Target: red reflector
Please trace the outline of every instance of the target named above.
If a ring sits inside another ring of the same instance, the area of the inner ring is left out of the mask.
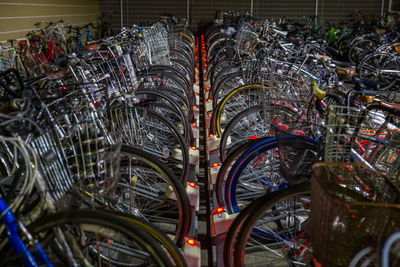
[[[194,246],[196,244],[194,239],[189,239],[185,242],[188,242],[186,243],[192,246]]]

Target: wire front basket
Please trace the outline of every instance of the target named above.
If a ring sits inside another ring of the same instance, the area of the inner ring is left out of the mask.
[[[257,45],[260,41],[257,34],[252,31],[242,28],[243,29],[239,29],[235,36],[235,39],[234,48],[238,50],[241,54],[252,55],[255,51],[255,49]]]
[[[106,194],[116,183],[118,178],[120,153],[118,145],[111,145],[108,139],[95,123],[88,123],[67,126],[50,131],[36,138],[31,142],[31,146],[38,156],[40,173],[46,185],[46,195],[51,198],[51,202],[57,202],[75,185],[78,190],[86,194]]]
[[[165,28],[160,24],[156,24],[150,27],[144,29],[143,36],[145,41],[148,45],[150,49],[151,57],[150,55],[151,64],[155,64],[170,65],[170,53],[168,39],[168,34]]]
[[[325,150],[325,160],[328,162],[341,162],[360,161],[366,164],[372,169],[386,174],[390,173],[392,177],[396,176],[393,163],[398,161],[397,156],[400,145],[400,129],[394,124],[395,118],[391,115],[376,109],[368,109],[362,110],[358,108],[350,108],[343,106],[332,106],[329,110],[328,117]],[[398,183],[398,181],[393,182]]]
[[[380,173],[372,171],[367,167],[358,163],[318,163],[312,167],[312,180],[310,236],[314,254],[318,261],[324,266],[348,266],[351,260],[358,252],[367,247],[380,247],[390,234],[400,229],[400,192]],[[399,266],[400,258],[392,259],[391,266]]]

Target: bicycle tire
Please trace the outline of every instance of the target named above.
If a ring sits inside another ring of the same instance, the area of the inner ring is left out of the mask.
[[[263,85],[253,84],[249,84],[251,85],[245,85],[237,88],[229,93],[220,103],[213,114],[210,127],[212,131],[218,134],[218,137],[222,137],[221,122],[221,113],[229,99],[231,99],[233,95],[234,95],[245,90],[253,89],[260,90],[268,89],[269,88]],[[257,103],[253,104],[256,105]]]
[[[392,88],[396,83],[400,77],[398,73],[393,75],[386,75],[380,72],[388,66],[395,71],[400,71],[400,64],[397,62],[396,57],[388,53],[378,52],[365,56],[358,66],[359,77],[363,79],[372,80],[377,82],[381,85],[379,90],[388,90]],[[386,56],[387,59],[383,60]],[[376,64],[374,65],[370,64]]]
[[[128,238],[136,243],[153,258],[155,264],[162,266],[171,266],[171,262],[159,244],[149,235],[144,232],[141,228],[136,225],[109,213],[100,211],[86,210],[66,210],[45,216],[28,226],[29,231],[36,237],[47,252],[48,257],[56,257],[64,264],[70,262],[67,255],[72,256],[72,251],[62,254],[63,250],[57,252],[54,248],[55,242],[45,242],[49,239],[52,241],[53,229],[67,228],[68,226],[73,229],[79,227],[79,233],[83,233],[83,231],[92,231],[96,233],[96,237],[107,235],[108,233],[115,234],[111,237],[120,238]],[[70,238],[74,238],[73,232],[68,230],[63,234],[68,237],[66,241],[73,242]],[[99,264],[104,260],[102,257],[108,258],[103,253]],[[74,244],[80,244],[83,246],[81,242],[75,240]],[[79,255],[83,257],[83,251]],[[86,239],[89,235],[84,235]],[[108,241],[111,236],[107,236]],[[98,240],[96,245],[99,246]],[[49,248],[52,250],[50,254]],[[118,232],[120,236],[116,235]]]
[[[241,142],[244,140],[248,140],[251,138],[256,138],[268,136],[273,136],[267,134],[272,128],[271,126],[269,130],[262,129],[260,128],[267,124],[273,123],[274,119],[279,115],[279,123],[289,123],[293,122],[295,117],[297,113],[288,107],[284,106],[276,105],[267,106],[263,105],[257,105],[248,108],[239,113],[229,122],[225,128],[221,138],[219,147],[220,153],[219,153],[221,161],[224,161],[226,155],[227,141],[231,137],[231,133],[238,123],[245,121],[245,117],[250,116],[254,114],[261,113],[266,113],[271,112],[271,116],[274,118],[266,118],[265,114],[261,114],[259,120],[255,122],[252,126],[261,131],[251,137],[244,137],[248,135],[248,133],[241,136],[230,142],[238,141]],[[244,125],[242,130],[246,133],[250,130],[250,125]],[[290,122],[287,117],[282,120],[282,115],[286,113],[286,114],[293,119]],[[267,119],[267,121],[263,120]]]
[[[258,140],[246,140],[245,142],[236,145],[230,150],[225,159],[222,163],[218,172],[215,185],[215,192],[216,200],[218,204],[218,207],[225,207],[224,200],[224,191],[223,191],[227,173],[228,173],[229,169],[234,163],[237,158],[243,153],[247,150],[263,140],[269,139],[269,137],[265,137]]]
[[[229,213],[234,213],[238,212],[242,209],[239,204],[238,191],[240,176],[251,161],[266,152],[271,151],[274,153],[279,144],[277,138],[271,138],[264,141],[261,141],[253,147],[244,152],[232,167],[227,177],[225,184],[224,196],[225,206]],[[307,168],[301,168],[300,173],[290,173],[292,174],[280,173],[285,169],[278,168],[279,173],[272,179],[278,179],[279,184],[271,186],[269,181],[270,177],[267,178],[261,177],[268,180],[265,183],[269,186],[266,188],[263,186],[260,187],[252,186],[253,195],[247,196],[246,200],[248,203],[248,199],[253,199],[267,189],[281,190],[282,185],[285,187],[306,181],[311,178],[304,175],[306,175],[305,171],[309,172]],[[285,145],[284,149],[292,148],[305,154],[309,149],[314,155],[310,158],[311,162],[305,162],[306,166],[320,161],[322,152],[317,141],[307,137],[291,136],[286,136],[279,139],[279,142]],[[268,165],[272,165],[270,161],[268,161]],[[296,170],[290,169],[287,171],[294,171]],[[294,157],[298,158],[296,153]],[[275,169],[271,171],[276,171]],[[243,206],[243,201],[241,203]]]
[[[147,221],[142,218],[135,216],[131,214],[127,214],[122,212],[113,210],[107,211],[125,220],[136,225],[144,230],[148,234],[154,238],[157,242],[161,244],[164,249],[169,253],[169,257],[175,262],[174,266],[178,266],[183,267],[188,266],[181,252],[176,244],[167,236],[156,226]]]
[[[155,170],[157,170],[162,176],[169,184],[172,188],[176,197],[179,210],[179,224],[176,231],[175,241],[179,247],[183,245],[184,239],[189,229],[191,222],[191,216],[190,203],[188,197],[184,188],[182,184],[167,167],[161,162],[154,158],[154,156],[146,152],[139,148],[131,146],[121,145],[121,152],[125,155],[130,155],[145,162],[149,166]]]
[[[275,204],[287,199],[291,199],[299,196],[310,195],[311,189],[310,184],[300,184],[287,189],[267,194],[255,201],[244,210],[240,214],[237,218],[237,222],[232,224],[232,233],[235,233],[236,239],[232,245],[232,240],[228,240],[226,249],[224,246],[224,259],[229,262],[231,258],[228,249],[233,247],[233,266],[244,266],[246,244],[253,231],[254,226],[265,212],[275,206]],[[263,259],[267,261],[267,258]],[[303,230],[305,227],[302,227]]]
[[[165,101],[178,113],[181,119],[183,125],[184,131],[184,135],[188,144],[191,144],[191,140],[193,140],[193,133],[189,123],[189,118],[184,112],[181,106],[173,98],[166,94],[165,93],[152,90],[139,90],[134,93],[139,97],[142,95],[146,96],[148,95],[152,95]]]

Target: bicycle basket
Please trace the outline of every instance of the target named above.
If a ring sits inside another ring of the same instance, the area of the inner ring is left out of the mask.
[[[101,132],[96,124],[92,123],[82,123],[47,132],[47,133],[36,138],[31,142],[31,146],[38,155],[41,174],[46,185],[46,195],[51,197],[50,201],[55,202],[59,200],[76,184],[82,192],[91,194],[96,193],[104,194],[115,185],[118,178],[119,164],[119,147],[115,145],[112,147],[107,139]]]
[[[73,177],[84,192],[99,194],[106,194],[109,190],[115,186],[119,176],[120,150],[120,145],[112,145],[108,135],[104,134],[98,124],[94,122],[92,123],[78,124],[66,129],[67,137],[72,145],[67,154],[68,165]]]
[[[374,169],[383,173],[388,173],[392,167],[391,163],[395,161],[400,143],[400,129],[391,122],[393,120],[392,115],[387,115],[385,112],[374,109],[366,110],[361,110],[357,108],[350,108],[342,106],[332,106],[329,111],[328,116],[325,152],[325,160],[328,162],[336,162],[341,161],[345,162],[356,161],[363,161],[363,158]]]
[[[324,266],[348,266],[352,258],[362,249],[369,246],[379,247],[392,232],[399,230],[400,226],[400,193],[386,178],[377,172],[372,171],[367,167],[359,163],[318,163],[312,167],[312,181],[310,235],[311,244],[317,260]],[[392,265],[397,267],[400,262],[398,258]]]
[[[251,55],[255,50],[255,48],[259,42],[260,41],[257,34],[251,31],[247,30],[243,28],[238,31],[235,36],[235,40],[234,47],[241,53]]]
[[[170,53],[168,39],[168,34],[165,28],[160,24],[156,24],[150,27],[144,29],[143,35],[144,39],[149,46],[151,54],[150,59],[151,57],[151,64],[161,64],[170,65]]]
[[[65,153],[66,140],[60,140],[55,132],[48,131],[44,134],[34,139],[29,143],[37,155],[39,168],[41,176],[39,179],[43,179],[46,185],[46,199],[52,202],[56,202],[63,197],[66,192],[71,188],[74,182],[67,165],[67,158]]]

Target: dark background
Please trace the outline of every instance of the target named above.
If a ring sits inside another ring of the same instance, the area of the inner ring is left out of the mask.
[[[153,21],[158,20],[161,14],[172,14],[178,17],[186,17],[187,9],[187,2],[189,6],[190,23],[194,30],[212,20],[215,16],[217,10],[250,11],[251,5],[251,0],[149,0],[122,0],[123,14],[123,26],[129,26],[150,20]],[[320,20],[334,23],[345,20],[349,20],[356,9],[360,10],[368,19],[381,14],[381,10],[382,0],[318,0],[318,16]],[[255,17],[264,18],[273,18],[278,19],[283,16],[300,19],[303,16],[315,16],[316,0],[253,0],[253,13]],[[120,29],[121,25],[120,13],[121,7],[121,0],[101,0],[101,12],[117,11],[119,14],[113,16],[113,27],[116,32]],[[386,11],[388,6],[389,0],[383,0],[384,4],[384,11]]]

